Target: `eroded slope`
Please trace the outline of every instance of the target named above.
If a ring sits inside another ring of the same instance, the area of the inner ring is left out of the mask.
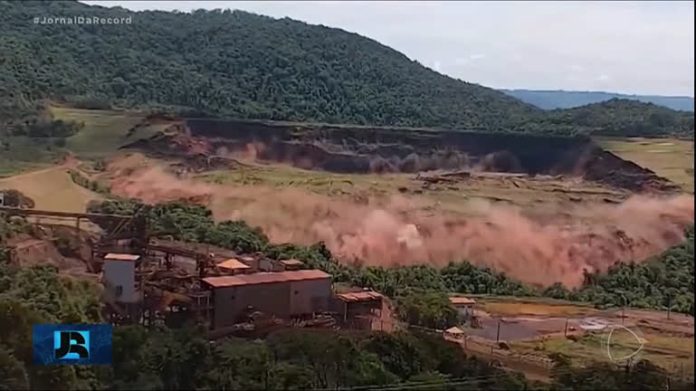
[[[262,161],[287,163],[296,167],[342,173],[418,172],[436,170],[469,170],[577,177],[636,192],[652,191],[665,192],[678,191],[678,186],[652,172],[603,149],[586,137],[531,136],[518,134],[447,131],[411,128],[356,127],[331,125],[198,119],[190,119],[173,126],[170,131],[130,145],[130,147],[172,156],[186,156],[197,155],[234,158],[239,157]]]

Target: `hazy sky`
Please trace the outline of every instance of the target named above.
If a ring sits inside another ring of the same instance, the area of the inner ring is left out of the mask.
[[[375,39],[440,72],[463,80],[497,88],[592,90],[645,94],[678,95],[694,96],[694,1],[674,2],[586,2],[357,2],[326,2],[142,1],[85,1],[85,3],[112,6],[118,5],[133,10],[155,9],[188,11],[199,8],[239,9],[276,17],[288,17],[312,23],[336,27]]]

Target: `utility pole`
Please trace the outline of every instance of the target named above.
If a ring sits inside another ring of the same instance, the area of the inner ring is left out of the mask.
[[[565,323],[564,332],[564,336],[567,337],[568,325],[569,320],[570,319],[566,318]]]
[[[497,342],[499,342],[500,338],[500,330],[501,324],[500,320],[498,320],[497,327],[496,343]]]

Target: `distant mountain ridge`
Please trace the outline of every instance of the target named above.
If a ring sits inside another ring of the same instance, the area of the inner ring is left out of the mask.
[[[633,95],[599,91],[581,91],[547,90],[509,89],[501,89],[501,91],[525,102],[546,110],[572,108],[590,104],[604,102],[615,98],[632,100],[659,105],[675,110],[694,112],[694,97],[684,96]]]

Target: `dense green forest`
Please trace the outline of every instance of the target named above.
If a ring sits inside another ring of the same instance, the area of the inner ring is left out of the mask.
[[[250,119],[268,119],[319,122],[566,134],[581,133],[621,134],[625,132],[644,135],[693,133],[693,115],[664,109],[658,113],[652,106],[618,105],[607,119],[602,106],[552,115],[498,91],[442,75],[373,40],[338,29],[311,25],[286,18],[278,19],[237,11],[196,11],[192,13],[134,12],[119,8],[110,9],[73,2],[20,2],[0,1],[0,112],[0,127],[21,134],[54,135],[70,130],[63,124],[50,132],[50,119],[37,117],[37,109],[45,99],[67,102],[80,107],[101,108],[114,106],[176,111],[185,115],[214,115]],[[133,19],[129,25],[93,25],[33,24],[34,17],[76,15]],[[648,113],[648,121],[643,121],[642,106]]]
[[[629,368],[599,363],[577,368],[566,357],[555,355],[551,385],[528,382],[522,375],[508,372],[465,354],[458,345],[446,341],[438,335],[415,331],[391,333],[371,332],[345,332],[325,330],[283,330],[272,333],[263,340],[249,340],[230,338],[209,342],[204,329],[192,323],[176,330],[163,327],[120,326],[115,329],[113,339],[113,366],[101,367],[57,366],[42,367],[31,365],[31,325],[38,323],[90,323],[101,322],[98,288],[93,282],[62,276],[52,266],[16,267],[0,256],[0,390],[47,389],[216,389],[239,390],[260,389],[283,390],[319,389],[381,389],[387,386],[413,389],[530,390],[589,390],[598,388],[612,390],[663,389],[686,390],[693,388],[693,384],[671,378],[663,370],[643,360]],[[169,230],[182,218],[181,232],[200,235],[207,231],[214,236],[215,227],[203,221],[207,214],[205,209],[180,205],[165,205],[146,211],[160,217],[158,229]],[[220,240],[233,247],[252,245],[248,240],[264,240],[258,233],[241,224],[234,226],[228,223],[220,229]],[[406,301],[403,309],[417,319],[428,319],[427,307],[440,301],[437,292],[432,291],[418,302],[407,294],[399,297]],[[21,220],[2,215],[0,219],[0,250],[8,237],[32,229]],[[315,248],[302,250],[274,247],[275,255],[288,251],[304,251],[321,257],[325,249]],[[104,209],[130,207],[126,204],[106,203]]]
[[[673,135],[693,136],[694,122],[693,113],[681,112],[676,112],[670,109],[650,103],[645,103],[624,99],[612,99],[607,101],[564,110],[554,110],[548,113],[550,122],[562,124],[572,123],[584,129],[587,133],[611,136],[638,136],[650,134],[656,129],[671,129]]]

